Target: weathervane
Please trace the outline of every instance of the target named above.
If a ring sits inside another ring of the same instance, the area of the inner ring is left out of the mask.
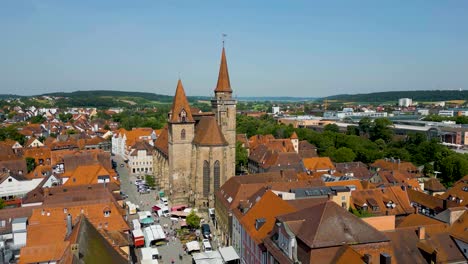
[[[227,37],[227,35],[228,34],[222,33],[222,44],[224,49],[225,40],[225,37]]]

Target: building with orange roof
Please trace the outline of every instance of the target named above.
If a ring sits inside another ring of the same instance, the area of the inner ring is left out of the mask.
[[[261,263],[262,255],[266,254],[266,250],[263,246],[263,240],[273,228],[277,216],[293,212],[297,210],[271,191],[267,191],[260,199],[245,215],[240,221],[242,238],[240,253],[240,257],[244,263]]]
[[[305,158],[303,159],[303,163],[308,173],[310,174],[318,172],[323,172],[334,173],[336,169],[334,165],[329,157],[313,157],[309,158]]]
[[[25,147],[23,156],[26,158],[27,157],[34,158],[37,165],[51,165],[51,152],[50,148],[46,147],[36,147],[34,148],[26,148]]]
[[[157,138],[156,133],[152,128],[133,128],[132,130],[128,131],[123,128],[118,129],[112,137],[112,153],[120,156],[126,160],[128,160],[128,156],[131,151],[131,147],[138,141],[146,141],[152,144],[155,139]]]
[[[454,202],[458,204],[460,205],[458,206],[468,206],[468,181],[461,180],[456,183],[452,186],[452,187],[442,194],[436,197],[438,197],[438,198]]]
[[[236,101],[232,96],[225,52],[223,47],[217,86],[214,91],[214,97],[211,101],[212,111],[206,114],[190,106],[181,79],[178,80],[174,98],[168,117],[168,123],[154,143],[155,146],[153,168],[158,184],[163,191],[171,196],[171,200],[175,203],[185,204],[189,203],[195,206],[213,207],[214,201],[214,194],[222,184],[235,174],[236,121]]]
[[[365,258],[368,263],[392,263],[390,262],[379,262],[382,258],[391,260],[395,256],[389,240],[385,235],[331,201],[327,201],[302,210],[278,216],[273,229],[263,241],[270,257],[267,263],[338,263],[363,263]],[[355,262],[360,255],[361,262]],[[343,247],[351,247],[353,252]],[[346,262],[345,255],[350,258]]]
[[[119,232],[127,235],[130,229],[128,224],[122,216],[120,210],[113,202],[86,204],[71,206],[66,205],[34,209],[28,220],[26,246],[21,249],[19,263],[33,263],[53,261],[58,262],[64,257],[65,253],[74,243],[70,243],[70,238],[84,235],[84,230],[77,229],[73,235],[73,228],[77,226],[81,219],[84,218],[105,238],[108,232]],[[128,259],[128,252],[129,242],[120,253],[123,259]],[[112,240],[107,242],[111,244]]]
[[[382,188],[354,191],[351,194],[352,204],[352,208],[365,211],[375,216],[390,215],[394,215],[398,216],[411,214],[415,211],[411,204],[406,189],[398,186],[391,186]]]
[[[101,183],[115,183],[120,184],[119,180],[117,180],[115,171],[107,169],[100,164],[96,164],[92,165],[87,165],[79,166],[75,169],[71,171],[66,171],[62,176],[63,186],[70,186],[85,185]]]

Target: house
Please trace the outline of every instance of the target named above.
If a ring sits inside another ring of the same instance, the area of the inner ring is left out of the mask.
[[[24,196],[29,192],[35,188],[42,182],[43,178],[35,179],[28,179],[23,176],[19,175],[14,175],[9,172],[0,172],[0,198],[4,200],[11,200],[16,198],[20,198]]]
[[[440,182],[438,179],[434,178],[431,178],[425,181],[424,182],[424,192],[428,194],[433,196],[438,195],[440,195],[446,192],[447,190]]]
[[[275,217],[279,215],[290,213],[296,211],[294,207],[290,205],[271,191],[267,191],[260,199],[244,216],[240,221],[241,227],[242,242],[240,250],[240,256],[244,264],[245,263],[266,263],[267,253],[263,244],[263,240],[272,229],[276,221]]]
[[[273,191],[282,192],[288,192],[292,189],[297,188],[303,188],[315,186],[323,186],[323,181],[319,180],[309,180],[299,181],[296,171],[291,170],[287,171],[269,172],[267,173],[253,174],[230,178],[215,194],[215,218],[217,230],[222,243],[229,246],[231,243],[233,230],[232,229],[233,217],[232,213],[241,203],[245,203],[250,197],[263,188],[268,188]]]
[[[21,248],[19,263],[58,262],[67,259],[77,258],[85,262],[89,262],[90,258],[98,259],[113,260],[109,263],[128,263],[129,253],[129,243],[127,234],[130,228],[120,212],[113,202],[97,202],[92,204],[70,205],[64,204],[34,209],[28,220],[26,246]],[[118,243],[122,241],[118,241],[127,239],[127,243]],[[97,246],[100,250],[92,249]],[[95,243],[88,243],[91,239]],[[86,254],[80,254],[77,252],[85,252]],[[93,244],[93,246],[87,246],[87,244]]]
[[[361,180],[368,180],[372,177],[373,173],[370,172],[367,165],[361,162],[346,162],[342,163],[336,163],[334,164],[337,172],[338,172],[345,175],[345,176],[349,176],[357,178]]]
[[[156,134],[154,130],[150,128],[133,128],[132,130],[128,131],[122,128],[116,131],[112,137],[112,154],[118,155],[128,161],[128,155],[131,150],[131,146],[133,146],[136,141],[142,140],[146,141],[151,142],[156,139]]]
[[[115,183],[120,184],[120,183],[116,176],[117,176],[114,170],[108,169],[100,164],[95,164],[93,165],[87,165],[79,166],[75,169],[70,171],[68,170],[62,175],[63,185],[68,186],[85,185],[101,183]]]
[[[351,261],[351,259],[362,262],[365,257],[370,263],[379,263],[382,253],[384,258],[391,259],[394,255],[388,238],[380,232],[333,202],[329,201],[299,211],[281,215],[276,217],[276,223],[272,231],[264,240],[264,244],[268,252],[266,263],[360,263]]]
[[[335,172],[336,170],[335,166],[334,165],[329,157],[313,157],[311,158],[304,158],[303,161],[305,167],[308,174],[321,173],[327,173],[331,174]]]
[[[132,149],[128,156],[129,159],[128,164],[130,173],[135,174],[153,174],[153,151],[154,149],[152,145],[145,141],[138,141],[130,148]]]
[[[468,180],[466,176],[464,178],[456,183],[448,190],[442,194],[438,196],[441,199],[448,200],[454,202],[458,204],[458,206],[468,206]]]
[[[43,143],[36,138],[35,137],[31,137],[25,144],[25,147],[31,148],[36,147],[43,147],[44,145]]]
[[[415,209],[410,205],[410,200],[406,191],[406,188],[402,188],[398,186],[391,186],[391,187],[363,190],[356,190],[351,193],[352,205],[353,209],[365,211],[374,216],[393,215],[397,216],[406,215],[413,213]]]

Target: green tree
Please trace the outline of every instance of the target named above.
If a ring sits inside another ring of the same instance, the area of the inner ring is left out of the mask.
[[[46,118],[44,116],[40,115],[37,115],[32,117],[29,119],[29,123],[30,122],[33,124],[39,124],[44,122],[45,120],[46,122]]]
[[[5,208],[6,205],[4,200],[0,198],[0,210],[4,208]]]
[[[245,166],[247,166],[248,159],[248,155],[247,150],[243,147],[241,142],[236,142],[236,171],[241,172],[244,170],[241,168],[245,168]]]
[[[385,118],[378,118],[374,120],[370,133],[370,139],[374,141],[378,139],[382,139],[386,142],[390,142],[392,140],[393,134],[393,130],[389,127],[393,124],[389,119]]]
[[[193,229],[198,229],[200,226],[200,217],[196,214],[194,210],[192,210],[186,218],[186,222],[189,227]]]
[[[76,131],[74,129],[70,129],[66,131],[67,135],[71,135],[76,134]]]
[[[429,177],[434,175],[434,168],[433,164],[429,163],[425,163],[427,164],[424,164],[423,173],[426,177]]]
[[[35,159],[31,157],[25,157],[26,161],[28,173],[34,170],[36,166]]]
[[[356,157],[356,154],[351,149],[344,147],[340,147],[331,153],[330,158],[335,162],[341,163],[342,162],[349,162],[353,161]]]
[[[59,119],[63,122],[65,123],[69,121],[73,118],[73,115],[70,113],[64,114],[66,113],[60,113],[59,115]]]
[[[360,209],[356,209],[350,208],[349,211],[356,216],[360,218],[369,217],[373,216],[372,215],[370,212]]]
[[[347,126],[347,129],[346,134],[349,135],[355,135],[359,136],[360,134],[359,127],[354,125],[351,125]]]
[[[454,153],[446,157],[441,160],[436,161],[435,166],[437,170],[441,172],[440,178],[442,182],[447,186],[452,186],[454,182],[458,181],[460,179],[464,176],[468,174],[468,161],[465,156],[461,154]]]
[[[155,181],[155,180],[154,176],[150,175],[145,175],[145,180],[147,185],[152,189],[154,189],[156,184]]]
[[[358,126],[361,133],[368,136],[370,132],[372,125],[372,120],[368,117],[364,117],[359,121]]]
[[[325,124],[324,131],[327,131],[332,132],[339,133],[339,129],[338,125],[334,124],[327,124],[326,126]]]

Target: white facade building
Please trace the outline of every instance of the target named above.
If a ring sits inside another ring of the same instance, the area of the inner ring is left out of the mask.
[[[20,176],[13,176],[9,174],[4,175],[0,181],[0,197],[4,200],[9,200],[15,197],[22,197],[35,188],[43,181],[43,178],[33,179],[29,180],[24,178]]]
[[[413,105],[412,99],[408,98],[400,98],[398,104],[400,105],[398,106],[405,107],[409,107],[409,106]]]

